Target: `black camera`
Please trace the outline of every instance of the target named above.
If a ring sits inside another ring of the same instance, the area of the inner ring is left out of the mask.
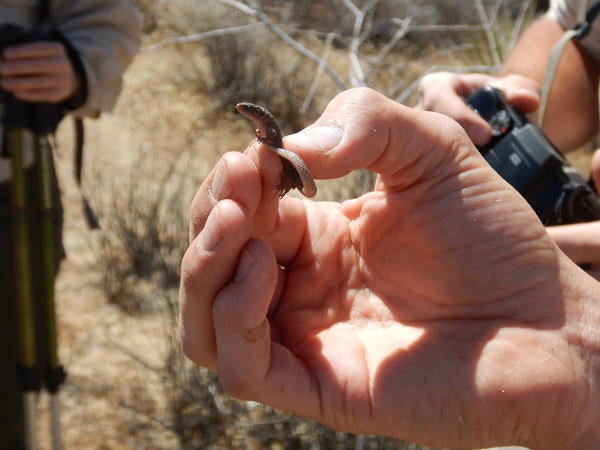
[[[549,141],[538,127],[529,122],[508,103],[503,93],[499,90],[488,86],[477,91],[465,101],[469,106],[488,122],[492,129],[492,140],[487,146],[478,148],[486,161],[527,200],[544,225],[556,225],[590,221],[600,219],[600,201],[592,188]]]

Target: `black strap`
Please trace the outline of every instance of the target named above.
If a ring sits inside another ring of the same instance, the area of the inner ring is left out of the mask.
[[[595,1],[588,9],[585,16],[585,20],[581,23],[577,24],[574,29],[578,32],[574,37],[579,40],[584,38],[589,32],[591,28],[592,24],[597,17],[600,12],[600,1]]]
[[[100,228],[98,217],[96,215],[85,195],[81,192],[84,144],[84,124],[82,119],[74,116],[75,153],[74,151],[74,173],[76,181],[80,189],[83,214],[87,224],[90,229],[96,229]]]
[[[38,26],[44,25],[48,22],[50,15],[50,0],[39,0],[38,5],[37,22]]]

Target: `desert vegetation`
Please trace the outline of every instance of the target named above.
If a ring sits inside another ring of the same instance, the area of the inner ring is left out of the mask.
[[[246,122],[233,114],[233,105],[241,100],[265,104],[279,119],[287,134],[310,123],[336,93],[353,86],[369,86],[404,104],[414,105],[417,82],[426,72],[444,70],[494,72],[524,26],[535,14],[536,2],[489,0],[454,0],[413,2],[406,0],[306,0],[289,2],[277,0],[136,0],[144,19],[144,48],[127,74],[125,90],[114,113],[88,123],[84,187],[102,224],[100,230],[86,230],[79,207],[79,193],[70,177],[71,129],[64,123],[58,132],[57,162],[66,203],[66,258],[57,285],[59,307],[61,355],[70,375],[62,393],[64,438],[65,448],[302,449],[418,449],[414,444],[378,437],[339,433],[307,420],[256,403],[236,401],[223,393],[214,374],[194,366],[181,355],[177,336],[179,263],[188,240],[186,210],[198,185],[225,150],[243,149],[253,136]],[[370,189],[373,178],[369,172],[357,172],[343,179],[319,183],[319,199],[339,200],[356,196]]]

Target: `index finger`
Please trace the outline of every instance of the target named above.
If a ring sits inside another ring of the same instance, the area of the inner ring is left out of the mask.
[[[25,43],[26,44],[13,45],[6,47],[3,53],[4,58],[9,59],[25,59],[45,57],[53,57],[59,55],[66,55],[65,49],[62,43],[51,41],[37,41],[39,42]]]

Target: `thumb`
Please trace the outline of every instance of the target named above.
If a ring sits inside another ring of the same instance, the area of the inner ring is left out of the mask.
[[[490,84],[494,87],[503,91],[507,99],[507,101],[523,114],[531,113],[537,110],[540,104],[540,92],[538,82],[531,78],[521,75],[512,74],[503,77],[497,78]]]
[[[396,183],[406,184],[427,173],[429,169],[437,168],[449,175],[448,170],[456,170],[456,164],[440,164],[444,160],[457,162],[456,156],[458,152],[478,153],[462,128],[453,120],[441,114],[412,109],[404,106],[368,88],[357,88],[342,93],[332,100],[321,117],[312,125],[299,133],[286,137],[285,147],[298,153],[306,160],[316,178],[328,179],[341,177],[356,169],[368,169],[381,175],[384,186],[390,187]]]

